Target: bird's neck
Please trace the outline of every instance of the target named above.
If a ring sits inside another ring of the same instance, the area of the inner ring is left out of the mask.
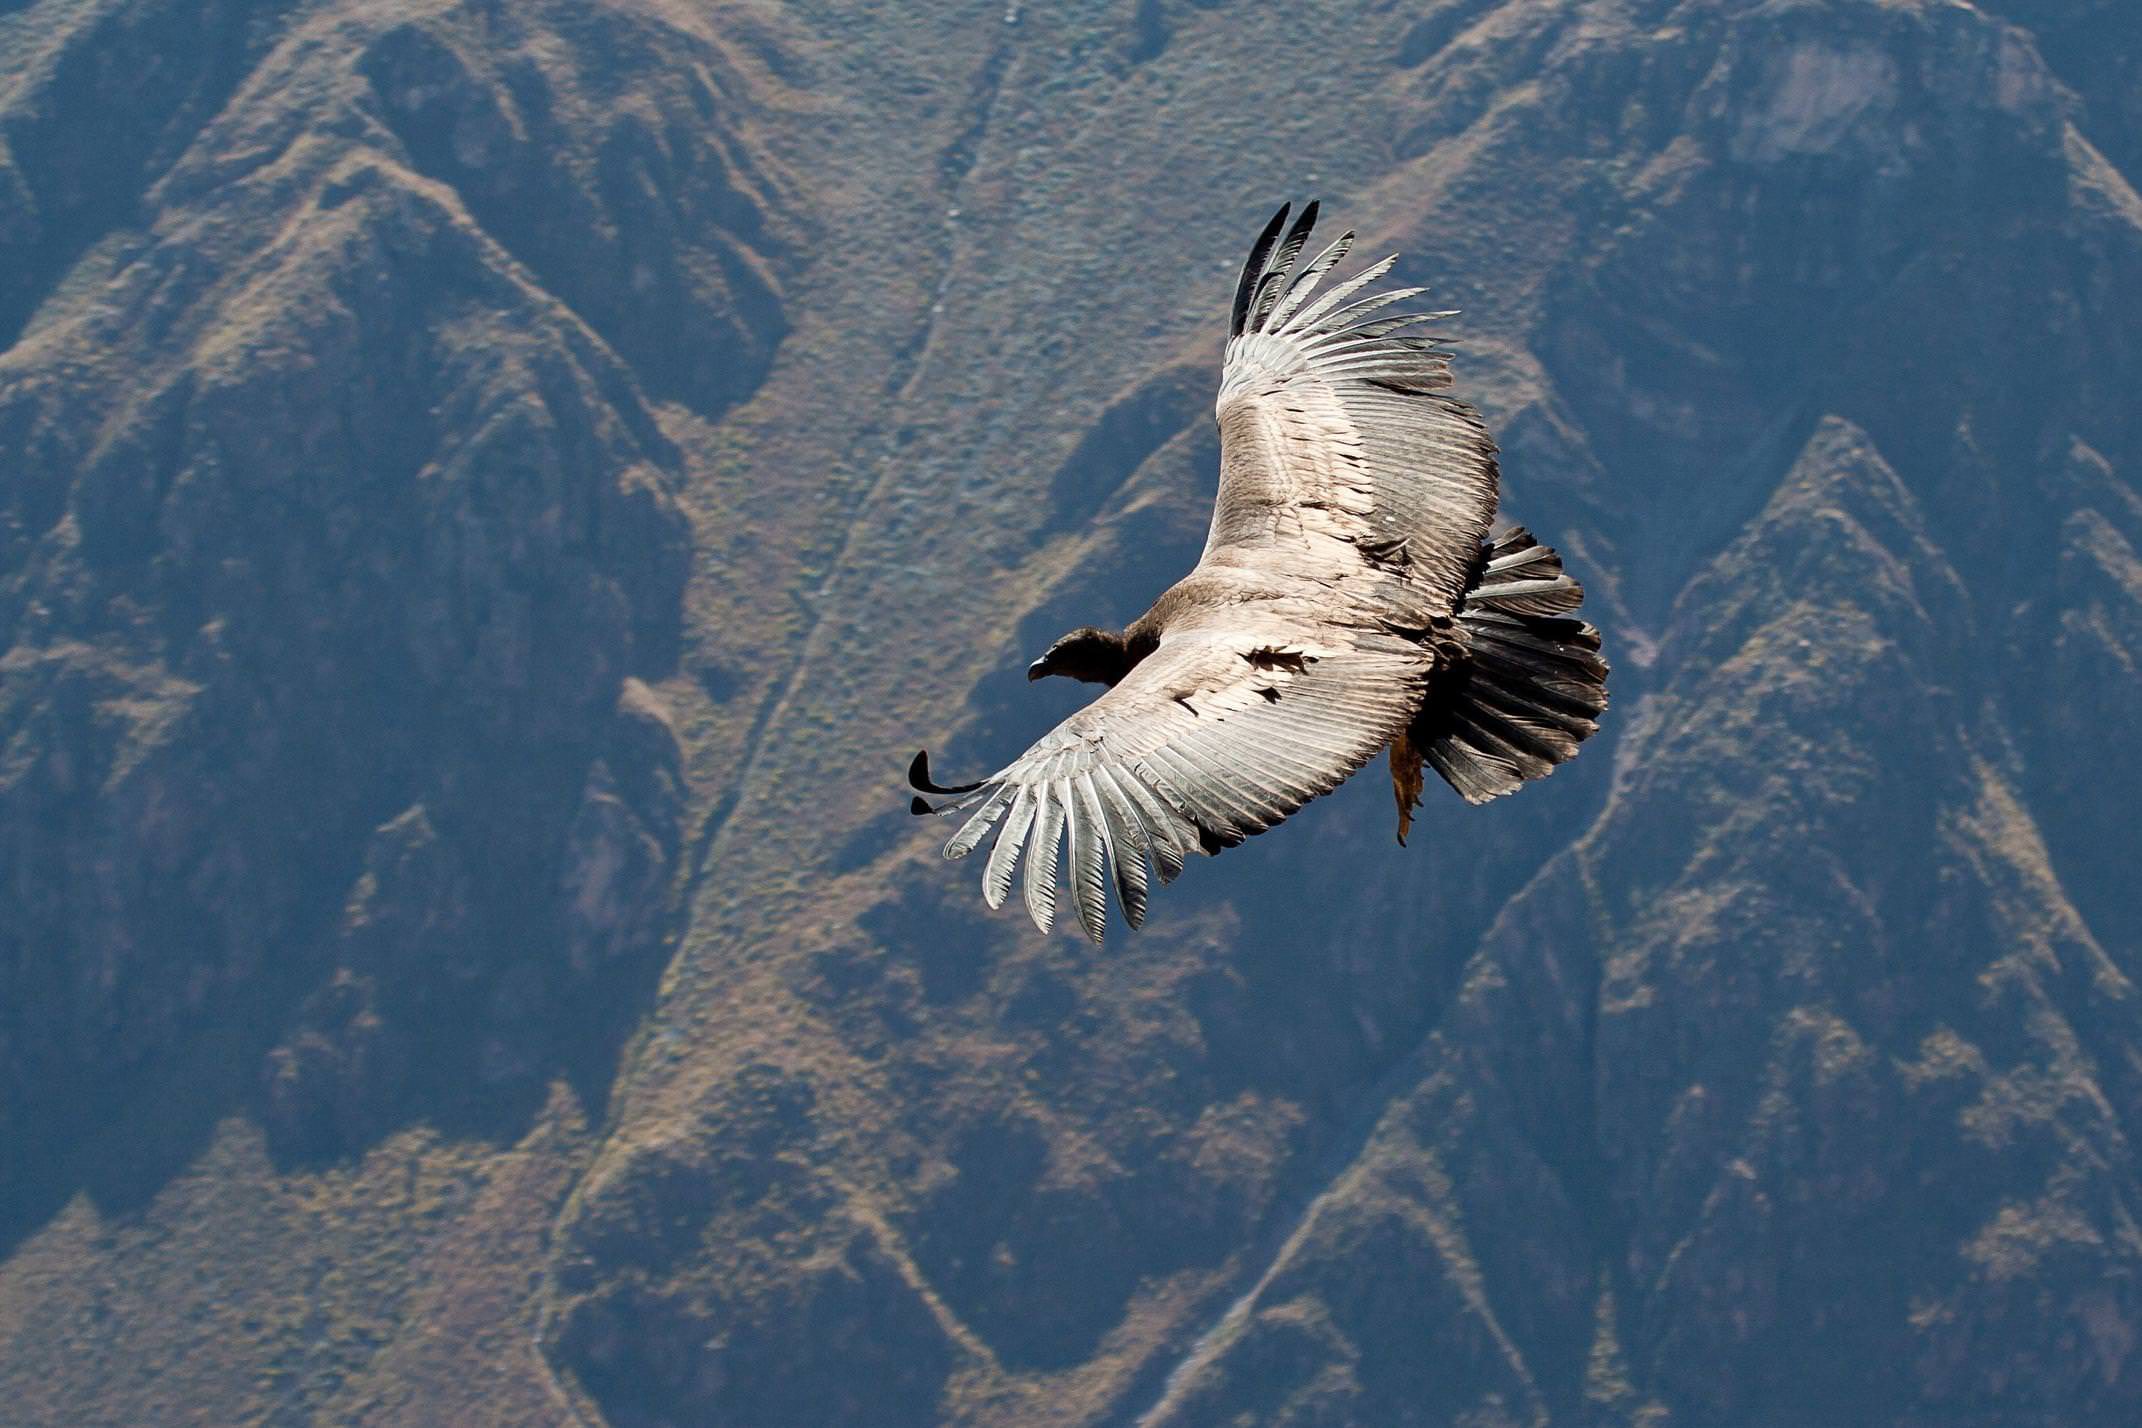
[[[1121,635],[1116,637],[1109,676],[1106,681],[1111,687],[1125,677],[1145,658],[1152,653],[1159,643],[1158,633],[1134,624]]]

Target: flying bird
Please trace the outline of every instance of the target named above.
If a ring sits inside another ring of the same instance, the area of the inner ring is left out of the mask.
[[[1197,565],[1122,632],[1086,627],[1060,637],[1027,670],[1108,687],[1006,767],[974,783],[946,788],[931,781],[927,750],[917,754],[908,777],[921,793],[952,796],[942,807],[914,798],[915,813],[972,812],[943,851],[961,859],[997,835],[982,876],[986,904],[1001,907],[1025,856],[1024,903],[1043,932],[1056,918],[1060,860],[1080,925],[1096,944],[1104,936],[1108,883],[1133,929],[1144,920],[1152,869],[1169,882],[1192,854],[1213,854],[1273,826],[1387,750],[1403,845],[1429,766],[1474,805],[1513,791],[1574,756],[1608,703],[1598,631],[1571,615],[1584,596],[1555,553],[1517,525],[1497,529],[1497,449],[1472,406],[1451,395],[1450,357],[1422,327],[1455,313],[1388,312],[1425,288],[1371,289],[1396,263],[1396,254],[1325,287],[1355,240],[1350,231],[1303,263],[1319,205],[1311,201],[1292,222],[1284,205],[1256,238],[1235,291],[1217,405],[1222,470],[1207,541]]]

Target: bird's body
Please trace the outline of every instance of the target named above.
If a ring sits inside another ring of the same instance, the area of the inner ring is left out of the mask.
[[[1222,449],[1220,484],[1206,547],[1197,565],[1123,631],[1074,630],[1032,665],[1030,678],[1061,674],[1110,687],[1002,771],[966,788],[938,789],[920,755],[910,776],[923,791],[967,795],[949,808],[974,810],[945,852],[960,858],[1000,829],[984,873],[985,900],[1000,905],[1025,854],[1025,902],[1038,925],[1053,923],[1060,849],[1083,928],[1099,941],[1110,874],[1132,926],[1144,916],[1148,860],[1169,880],[1192,852],[1214,853],[1278,822],[1388,748],[1403,840],[1428,765],[1473,803],[1510,791],[1573,755],[1605,706],[1605,667],[1592,626],[1565,617],[1583,598],[1552,552],[1514,526],[1491,540],[1498,486],[1494,444],[1470,407],[1449,396],[1449,354],[1402,330],[1448,314],[1371,316],[1420,289],[1353,296],[1390,269],[1390,258],[1319,294],[1319,282],[1347,253],[1350,232],[1296,271],[1317,207],[1311,203],[1290,229],[1284,207],[1261,234],[1238,285],[1216,414]]]

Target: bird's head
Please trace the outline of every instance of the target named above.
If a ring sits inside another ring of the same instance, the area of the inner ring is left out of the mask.
[[[1029,681],[1055,675],[1112,686],[1124,676],[1135,662],[1123,635],[1092,627],[1084,627],[1061,636],[1028,669]]]

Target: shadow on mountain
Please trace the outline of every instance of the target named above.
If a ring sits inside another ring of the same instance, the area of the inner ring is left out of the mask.
[[[0,152],[0,196],[13,210],[0,235],[0,353],[14,344],[37,307],[91,249],[115,230],[137,226],[154,207],[144,203],[147,192],[222,108],[278,31],[286,6],[212,0],[157,0],[145,5],[115,8],[87,19],[11,107]],[[178,54],[190,62],[167,62]]]
[[[527,277],[574,257],[509,254],[446,191],[394,162],[391,132],[342,123],[332,143],[272,143],[345,89],[383,105],[441,104],[465,158],[534,124],[536,110],[494,111],[491,79],[438,71],[449,48],[398,29],[351,71],[314,46],[276,46],[264,23],[198,4],[116,14],[63,42],[7,119],[16,184],[28,183],[33,249],[156,187],[162,223],[41,290],[6,295],[39,308],[38,352],[0,355],[0,463],[17,476],[0,501],[0,830],[11,864],[0,898],[1,1243],[13,1245],[82,1190],[109,1212],[139,1207],[233,1114],[257,1119],[284,1167],[354,1156],[411,1123],[503,1142],[517,1138],[560,1076],[599,1117],[619,1045],[644,1003],[667,942],[683,793],[678,739],[653,688],[677,662],[688,534],[673,495],[680,465],[622,351],[655,303],[710,314],[743,290],[600,287],[632,254],[590,257],[570,311]],[[562,172],[550,206],[605,234],[650,229],[647,212],[613,225],[583,201],[622,163],[637,204],[674,203],[699,234],[726,220],[769,234],[706,153],[643,147],[622,128]],[[660,38],[621,21],[610,71],[590,52],[520,98],[550,114],[589,86],[630,90]],[[764,352],[673,377],[707,403],[734,400],[763,368]],[[68,163],[117,185],[106,198],[51,178]],[[512,18],[499,65],[537,42]],[[145,87],[126,72],[141,45],[159,54]],[[719,83],[705,65],[675,83]],[[93,149],[123,163],[72,162]]]

